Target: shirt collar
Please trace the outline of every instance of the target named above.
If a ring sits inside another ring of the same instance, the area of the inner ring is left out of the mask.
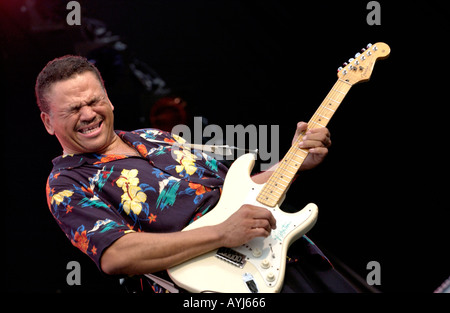
[[[86,163],[93,165],[105,163],[120,159],[124,159],[129,156],[123,155],[114,155],[116,154],[105,155],[93,153],[84,153],[82,154],[64,154],[55,158],[52,160],[53,166],[53,170],[71,169],[75,168],[80,167]],[[117,130],[115,130],[115,133],[130,146],[134,146],[132,141],[130,137],[133,132],[128,132]]]

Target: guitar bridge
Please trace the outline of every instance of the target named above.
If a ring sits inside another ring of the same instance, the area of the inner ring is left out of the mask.
[[[234,250],[230,248],[228,248],[222,247],[218,249],[216,253],[216,257],[232,264],[240,268],[243,268],[246,262],[246,257],[245,255]]]

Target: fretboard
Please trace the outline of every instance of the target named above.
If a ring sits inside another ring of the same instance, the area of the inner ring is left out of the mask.
[[[325,127],[329,122],[331,118],[350,89],[352,85],[339,78],[314,114],[308,123],[308,129],[299,135],[296,141],[291,147],[279,164],[277,168],[266,183],[257,197],[257,201],[272,208],[280,202],[298,171],[308,154],[308,149],[302,149],[297,146],[302,141],[305,134],[309,129]]]

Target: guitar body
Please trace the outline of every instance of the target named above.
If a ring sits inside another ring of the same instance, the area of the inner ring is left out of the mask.
[[[225,180],[222,195],[216,207],[203,217],[187,226],[183,231],[218,224],[224,221],[235,212],[244,204],[250,204],[265,207],[272,212],[277,222],[277,229],[273,230],[270,236],[266,238],[259,237],[254,239],[242,246],[229,249],[218,249],[199,256],[167,270],[169,275],[178,286],[191,292],[219,292],[234,293],[257,292],[271,293],[280,291],[283,283],[286,261],[286,254],[290,245],[314,226],[318,213],[317,205],[309,204],[299,212],[292,214],[281,211],[278,205],[272,207],[268,207],[256,201],[257,196],[265,184],[255,184],[249,176],[254,165],[254,155],[246,154],[236,160],[230,168]]]

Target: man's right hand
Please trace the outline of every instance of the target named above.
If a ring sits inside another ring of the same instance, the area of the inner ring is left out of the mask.
[[[247,242],[256,237],[268,237],[273,229],[276,229],[276,220],[270,211],[264,208],[247,204],[245,204],[225,221],[218,225],[222,240],[222,245],[226,247],[237,247]]]

